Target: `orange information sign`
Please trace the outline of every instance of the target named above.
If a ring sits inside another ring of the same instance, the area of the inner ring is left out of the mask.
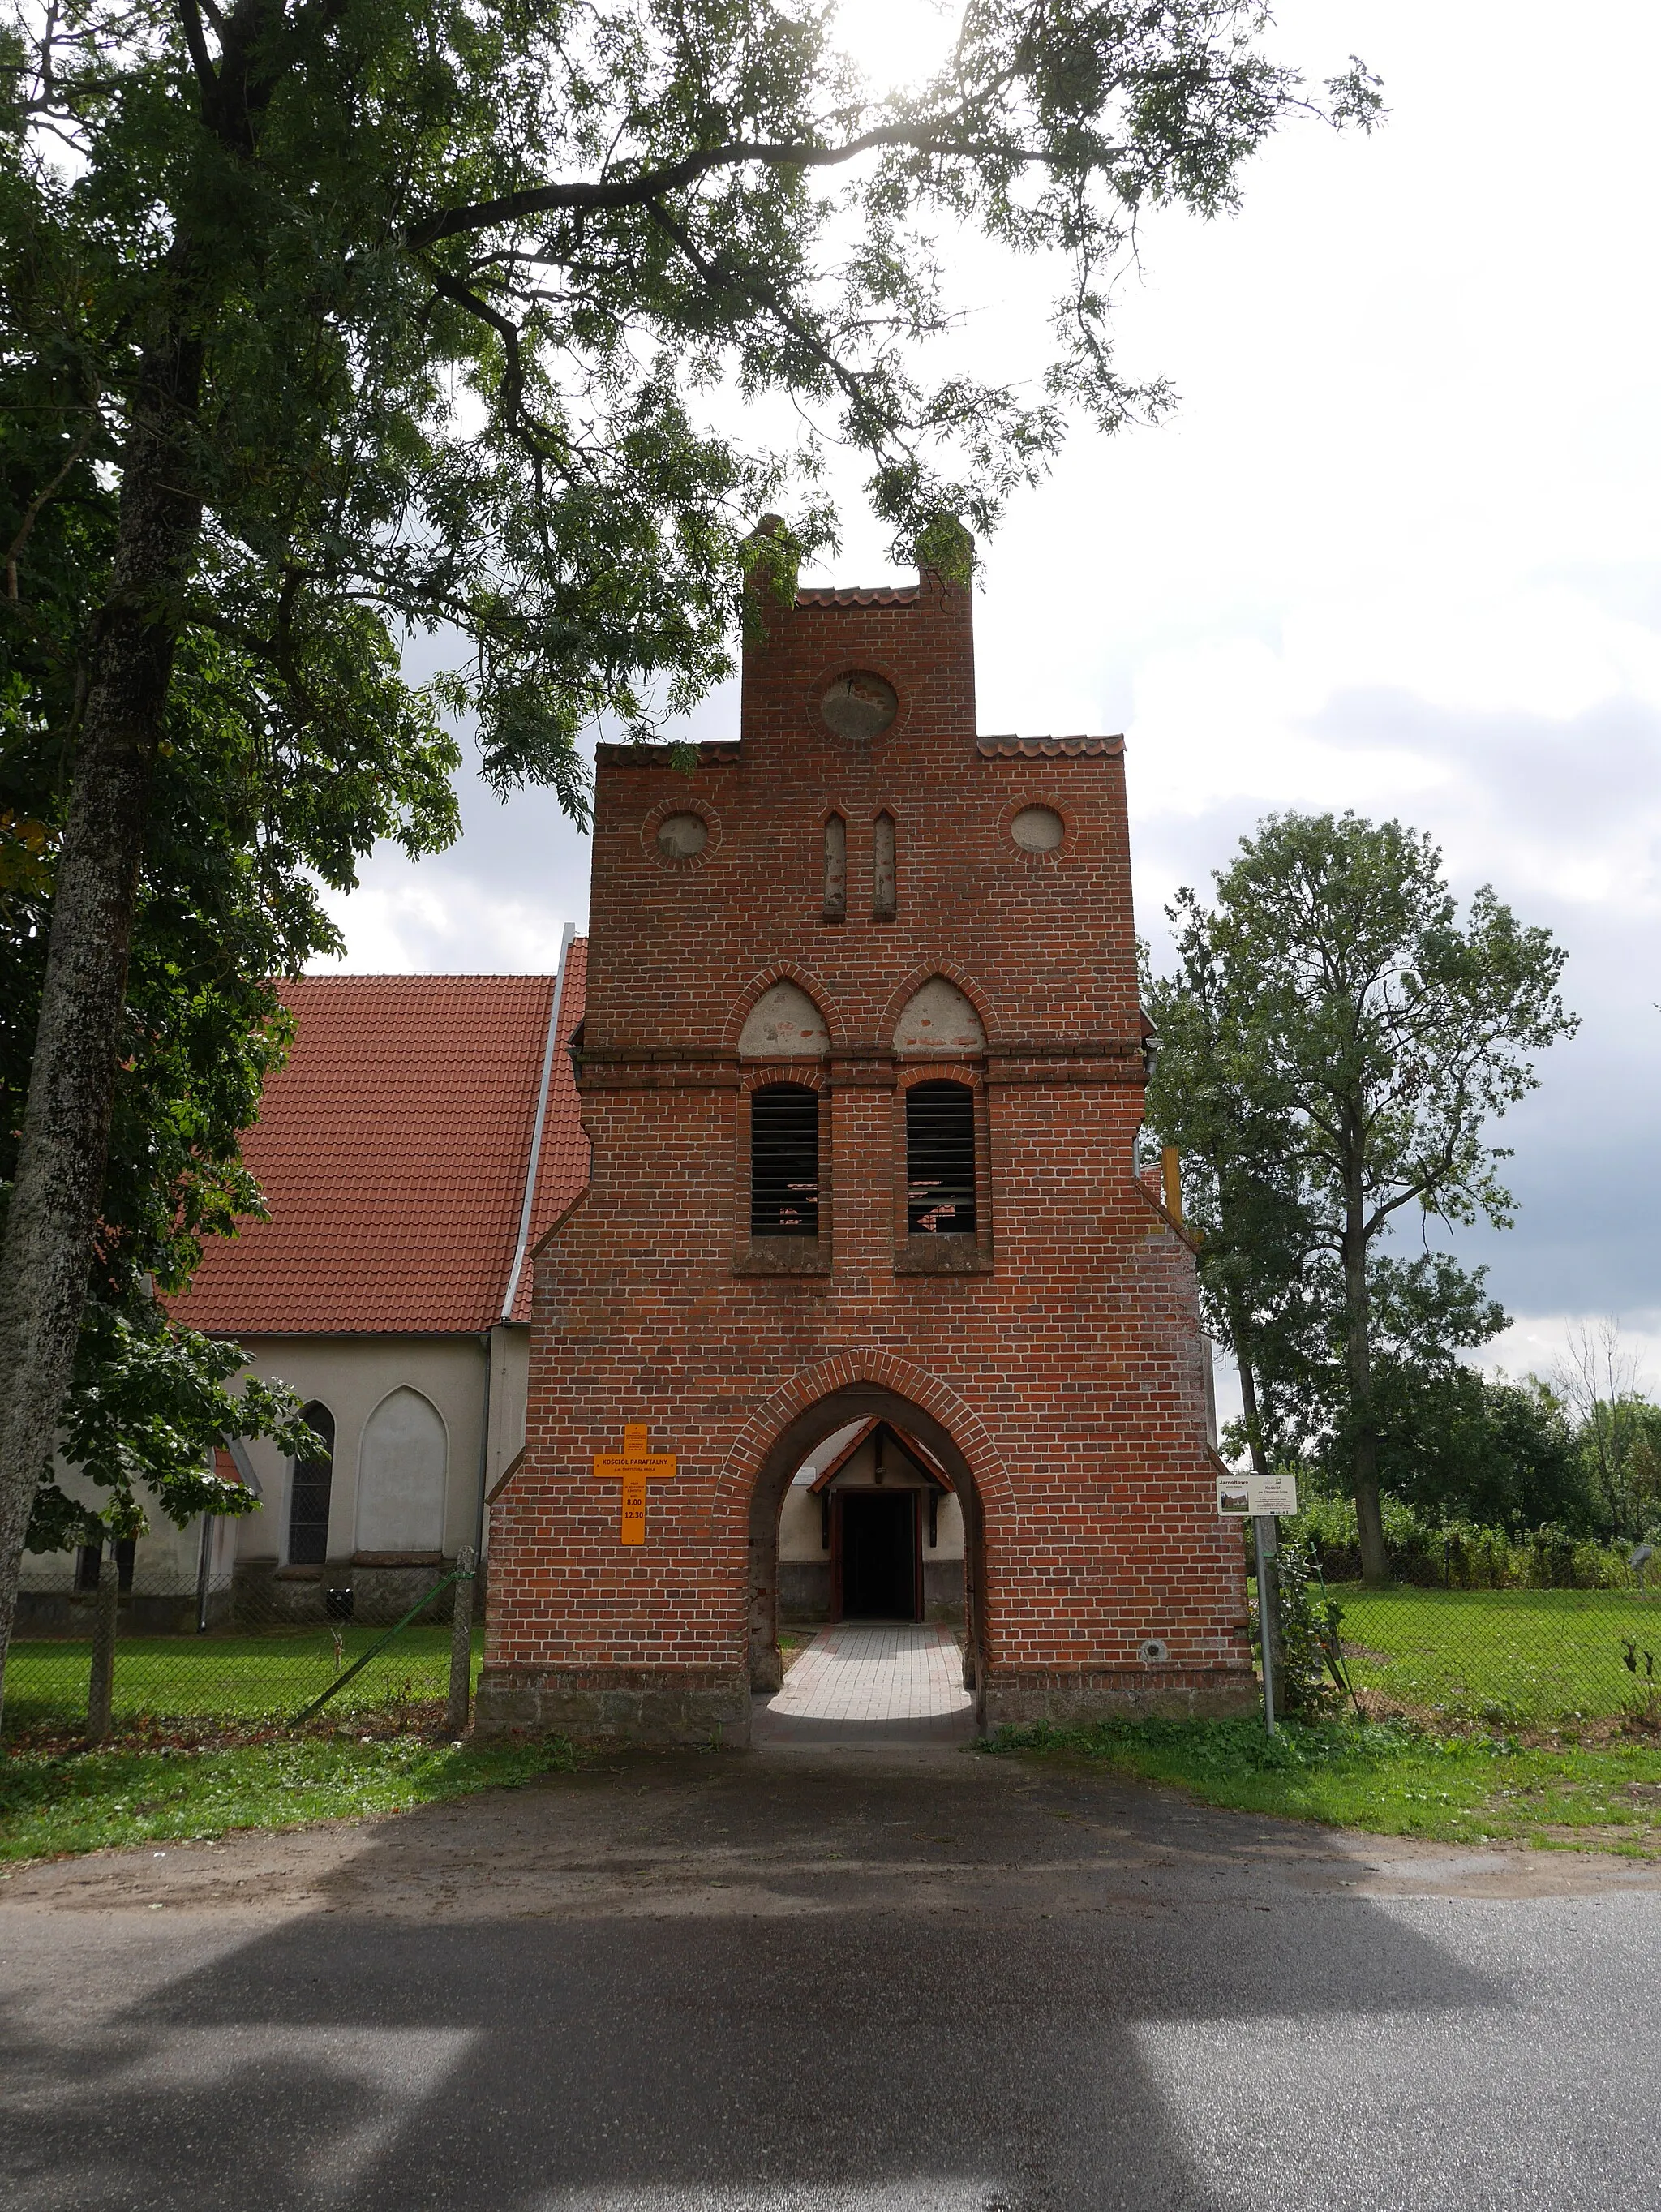
[[[621,1486],[621,1541],[624,1546],[645,1543],[646,1482],[674,1478],[678,1465],[676,1454],[652,1452],[648,1448],[649,1426],[644,1423],[626,1423],[622,1453],[597,1455],[593,1462],[593,1476],[599,1480],[618,1482]]]

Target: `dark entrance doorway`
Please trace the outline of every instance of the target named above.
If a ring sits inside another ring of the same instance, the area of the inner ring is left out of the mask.
[[[848,1490],[834,1493],[840,1524],[840,1612],[844,1618],[912,1621],[920,1616],[918,1598],[918,1492]]]

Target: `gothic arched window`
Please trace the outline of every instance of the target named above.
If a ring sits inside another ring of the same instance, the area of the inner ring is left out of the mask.
[[[318,1439],[316,1449],[304,1458],[293,1462],[288,1520],[288,1559],[291,1565],[321,1565],[327,1557],[335,1425],[332,1414],[324,1405],[314,1401],[303,1407],[301,1418]]]

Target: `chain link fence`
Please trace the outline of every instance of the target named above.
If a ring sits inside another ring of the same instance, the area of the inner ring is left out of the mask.
[[[1432,1723],[1476,1723],[1511,1728],[1616,1723],[1661,1724],[1661,1594],[1646,1589],[1365,1588],[1358,1584],[1331,1586],[1343,1663],[1357,1703],[1370,1715],[1397,1714]]]
[[[3,1723],[8,1739],[35,1741],[163,1732],[187,1736],[297,1725],[314,1717],[377,1732],[465,1726],[482,1654],[482,1626],[475,1620],[473,1559],[352,1575],[283,1577],[262,1561],[226,1577],[221,1588],[140,1563],[118,1546],[115,1556],[64,1555],[57,1576],[35,1561],[5,1663]]]
[[[1279,1565],[1287,1710],[1331,1711],[1342,1703],[1368,1718],[1398,1717],[1434,1728],[1482,1727],[1611,1735],[1630,1729],[1661,1729],[1661,1588],[1655,1588],[1646,1553],[1602,1547],[1595,1586],[1582,1559],[1539,1547],[1511,1555],[1510,1574],[1432,1577],[1439,1561],[1406,1563],[1409,1571],[1380,1588],[1362,1584],[1341,1552],[1336,1564],[1352,1571],[1338,1579],[1325,1571],[1321,1546],[1305,1534],[1282,1534]],[[1256,1621],[1255,1562],[1247,1545]]]

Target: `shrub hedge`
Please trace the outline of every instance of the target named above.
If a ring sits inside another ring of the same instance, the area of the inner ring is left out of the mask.
[[[1392,1577],[1402,1583],[1422,1587],[1583,1589],[1629,1589],[1637,1582],[1625,1544],[1604,1545],[1550,1523],[1513,1537],[1504,1529],[1464,1520],[1430,1521],[1397,1500],[1385,1498],[1383,1507],[1384,1533]],[[1327,1581],[1347,1582],[1360,1579],[1361,1564],[1355,1508],[1353,1500],[1315,1498],[1281,1523],[1284,1538],[1307,1547]],[[1661,1582],[1661,1556],[1651,1566],[1652,1577]]]

